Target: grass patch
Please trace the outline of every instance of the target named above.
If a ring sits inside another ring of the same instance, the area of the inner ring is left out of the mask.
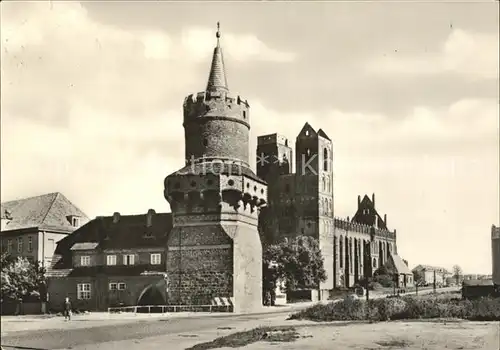
[[[410,342],[406,340],[396,339],[390,339],[392,340],[384,341],[379,341],[374,343],[376,344],[383,347],[391,349],[401,349],[407,347],[408,347],[412,344]]]
[[[299,336],[294,327],[260,327],[248,331],[240,332],[217,338],[211,342],[201,343],[187,349],[185,350],[201,350],[216,349],[225,347],[236,348],[242,347],[259,341],[276,342],[291,342],[296,340]]]
[[[500,320],[500,298],[484,298],[476,300],[462,300],[457,293],[442,293],[444,294],[413,296],[405,296],[397,298],[372,299],[368,303],[363,299],[348,299],[323,305],[319,304],[291,315],[290,319],[302,319],[325,322],[332,321],[343,321],[362,320],[379,321],[398,320],[450,318],[461,319],[473,321],[493,321]]]

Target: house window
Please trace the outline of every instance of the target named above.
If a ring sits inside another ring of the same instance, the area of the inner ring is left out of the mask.
[[[161,254],[155,253],[150,255],[150,261],[151,265],[157,265],[161,264]]]
[[[23,238],[21,237],[20,236],[17,240],[17,249],[18,253],[22,253],[23,249]]]
[[[118,283],[118,290],[125,290],[126,288],[126,284],[124,283]]]
[[[72,217],[71,220],[72,226],[75,227],[79,227],[80,225],[80,218],[78,217]]]
[[[32,236],[28,237],[28,252],[32,252],[33,250],[32,237],[30,237]]]
[[[107,255],[107,265],[116,265],[117,261],[117,259],[116,255]]]
[[[77,299],[82,300],[87,300],[91,298],[91,285],[88,283],[77,284]]]
[[[7,252],[10,253],[12,252],[12,244],[13,246],[12,242],[13,243],[11,239],[8,239],[7,244]]]
[[[127,255],[123,255],[123,264],[126,265],[134,265],[135,256],[132,254],[125,254]]]
[[[118,284],[116,283],[109,283],[109,290],[112,291],[116,291],[118,288]]]
[[[377,263],[375,258],[373,258],[373,268],[376,268],[377,267]]]
[[[81,256],[80,258],[80,262],[81,266],[89,266],[90,264],[90,256]]]
[[[48,253],[51,257],[55,250],[55,243],[54,239],[49,239],[47,240],[46,257]]]

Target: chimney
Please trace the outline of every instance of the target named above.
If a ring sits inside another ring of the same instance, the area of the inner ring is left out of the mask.
[[[120,214],[119,212],[115,212],[113,215],[113,224],[117,224],[119,222],[120,218]]]
[[[384,214],[384,222],[387,227],[387,214]]]
[[[408,265],[408,261],[404,259],[402,259],[403,261],[406,265],[407,267]]]
[[[152,222],[154,214],[155,216],[155,211],[153,209],[149,209],[147,213],[147,221],[146,226],[148,227],[152,227]]]
[[[97,236],[99,240],[103,240],[106,239],[107,235],[107,229],[106,229],[103,216],[97,216],[96,219],[96,223],[95,227],[97,232]]]
[[[375,195],[376,194],[372,193],[372,198],[373,208],[375,208]]]
[[[359,209],[361,201],[361,197],[362,196],[358,195],[358,200],[357,201],[358,205],[358,209]]]

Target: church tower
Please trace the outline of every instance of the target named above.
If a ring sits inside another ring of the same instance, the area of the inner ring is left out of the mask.
[[[333,146],[331,140],[322,129],[314,130],[310,124],[306,123],[296,139],[296,173],[295,177],[296,189],[296,196],[300,201],[298,206],[299,228],[302,234],[312,236],[318,239],[324,262],[324,267],[327,274],[327,280],[320,285],[320,299],[326,299],[329,290],[334,287],[335,272],[334,265],[334,244],[333,171]]]
[[[231,96],[228,87],[220,39],[219,23],[214,51],[206,90],[186,97],[184,104],[185,153],[186,163],[183,168],[166,177],[164,194],[171,207],[173,216],[173,227],[167,243],[167,268],[170,283],[168,295],[170,304],[199,305],[210,305],[214,298],[223,297],[231,299],[234,312],[251,312],[262,308],[262,249],[258,231],[258,218],[260,210],[267,202],[267,184],[249,168],[249,133],[250,127],[249,104],[239,96]]]

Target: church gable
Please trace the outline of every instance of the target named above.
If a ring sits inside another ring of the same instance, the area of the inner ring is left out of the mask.
[[[386,217],[382,218],[378,213],[375,207],[375,195],[373,194],[371,200],[366,194],[362,200],[358,196],[358,209],[353,217],[352,221],[357,223],[370,226],[374,226],[379,229],[386,230],[388,229],[386,221],[387,221]]]
[[[306,122],[299,134],[298,137],[298,138],[309,137],[317,136],[317,132],[314,130],[310,124]]]

